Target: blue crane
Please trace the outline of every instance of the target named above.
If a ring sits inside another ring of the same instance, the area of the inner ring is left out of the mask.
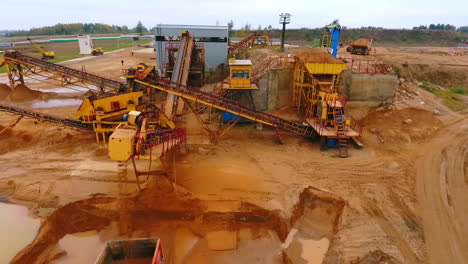
[[[341,31],[341,26],[338,19],[337,19],[330,23],[329,25],[325,26],[328,32],[329,32],[330,40],[330,45],[329,47],[331,48],[330,53],[333,55],[331,56],[337,57],[338,48],[339,44],[340,35]]]

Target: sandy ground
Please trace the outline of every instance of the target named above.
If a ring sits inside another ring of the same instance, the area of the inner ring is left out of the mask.
[[[417,164],[417,187],[422,219],[424,224],[429,259],[434,263],[466,263],[468,259],[468,239],[468,226],[466,221],[468,217],[468,206],[466,202],[468,198],[468,120],[467,115],[449,125],[430,142],[421,148],[423,153]]]
[[[466,223],[467,147],[467,115],[451,112],[435,97],[412,84],[400,86],[394,102],[387,107],[356,112],[366,126],[363,137],[364,150],[351,149],[349,159],[336,158],[336,150],[320,151],[317,142],[285,133],[285,145],[278,144],[273,130],[256,131],[253,125],[236,125],[216,146],[201,140],[188,146],[186,153],[177,156],[174,170],[168,176],[178,185],[170,184],[164,176],[152,177],[144,191],[138,194],[130,165],[110,161],[107,156],[107,146],[94,143],[94,135],[27,119],[21,120],[15,127],[0,136],[0,160],[3,172],[0,176],[0,196],[27,205],[36,217],[45,220],[35,241],[18,256],[15,263],[47,262],[62,255],[58,241],[67,234],[95,230],[101,241],[123,237],[160,236],[171,263],[288,263],[287,259],[293,263],[357,263],[375,252],[383,252],[396,263],[468,263],[466,236],[468,231]],[[152,60],[148,55],[131,55],[130,49],[98,57],[64,64],[78,69],[85,64],[88,71],[115,78],[119,77],[122,58],[126,65]],[[240,224],[212,212],[256,212],[271,219],[264,223]],[[331,193],[335,198],[316,197],[309,203],[300,200],[301,194],[309,186]],[[161,210],[190,211],[196,220],[184,221],[161,218]],[[201,137],[201,128],[190,115],[181,120],[189,130],[189,137]],[[76,106],[43,108],[38,111],[71,117]],[[0,125],[6,125],[16,117],[0,112]],[[457,64],[459,58],[437,55],[439,60]],[[343,215],[337,218],[337,201],[345,200]],[[51,89],[50,85],[36,84],[32,88]],[[139,168],[146,171],[149,164],[141,161]],[[128,176],[129,184],[120,184],[123,176]],[[434,108],[440,110],[440,116],[433,115]],[[340,220],[335,231],[335,219]]]

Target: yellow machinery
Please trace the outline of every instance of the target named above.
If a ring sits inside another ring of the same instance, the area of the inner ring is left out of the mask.
[[[345,63],[329,54],[321,53],[303,53],[295,57],[294,87],[293,92],[293,103],[299,110],[302,106],[305,110],[306,121],[310,124],[321,138],[323,145],[326,145],[329,139],[337,140],[341,158],[347,156],[347,147],[349,138],[360,136],[361,128],[350,119],[346,117],[345,112],[346,98],[339,91],[338,87],[341,74],[346,67]]]
[[[147,125],[150,129],[154,129],[154,127],[175,128],[174,123],[167,118],[163,113],[151,105],[142,105],[141,100],[144,92],[132,92],[111,96],[101,97],[93,95],[84,100],[78,109],[73,119],[81,120],[85,124],[92,124],[96,137],[97,142],[103,141],[105,144],[107,134],[114,132],[117,126],[130,123],[134,126],[136,123],[136,115],[133,113],[141,113],[136,110],[145,112],[148,116],[151,112],[151,120]]]
[[[101,47],[95,47],[94,41],[91,39],[92,50],[91,51],[92,56],[99,56],[104,54],[103,48]]]
[[[229,59],[230,74],[229,79],[229,83],[222,84],[224,89],[259,89],[255,84],[251,82],[252,70],[252,62],[249,60],[237,60],[234,58]]]
[[[93,56],[97,56],[105,54],[104,53],[103,48],[99,47],[96,47],[92,49],[91,53]]]
[[[55,57],[55,52],[53,51],[47,51],[42,48],[33,41],[32,39],[28,38],[27,39],[33,46],[38,52],[42,54],[43,59],[54,59]]]
[[[109,152],[109,156],[111,160],[118,161],[126,161],[130,159],[134,154],[134,141],[138,130],[131,128],[125,128],[117,127],[115,131],[113,132],[109,138],[109,146],[108,148]]]
[[[144,63],[140,63],[135,67],[137,68],[129,67],[131,68],[125,70],[123,78],[124,77],[128,79],[137,79],[142,81],[150,77],[153,79],[158,76],[155,67],[153,66],[149,66]]]
[[[106,134],[113,132],[118,125],[124,121],[124,115],[128,114],[130,111],[135,110],[140,103],[144,92],[133,92],[113,96],[101,97],[93,95],[85,99],[80,106],[75,114],[74,119],[78,119],[85,123],[93,124],[93,128],[96,134],[96,139],[98,143],[101,139],[106,142]]]

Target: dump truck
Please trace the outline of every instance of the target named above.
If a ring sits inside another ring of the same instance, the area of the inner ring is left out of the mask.
[[[368,39],[363,38],[350,42],[347,43],[348,46],[346,50],[352,54],[363,55],[369,55],[371,51],[372,47],[373,41],[372,39]]]
[[[105,247],[95,262],[95,264],[109,264],[130,263],[153,264],[163,264],[163,253],[160,239],[156,238],[141,238],[139,239],[113,240],[106,243]]]

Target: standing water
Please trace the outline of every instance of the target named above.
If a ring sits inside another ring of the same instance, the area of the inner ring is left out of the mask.
[[[40,226],[40,220],[31,218],[28,214],[28,209],[23,206],[12,204],[0,203],[0,263],[9,263],[19,251],[26,247],[26,246],[32,242],[36,235]]]
[[[66,255],[52,262],[52,264],[93,264],[103,249],[105,245],[96,232],[83,232],[85,233],[68,234],[61,239],[58,244],[60,248],[66,252]]]

